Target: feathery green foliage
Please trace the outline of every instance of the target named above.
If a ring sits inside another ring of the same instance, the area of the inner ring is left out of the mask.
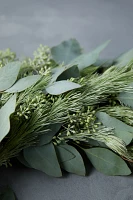
[[[126,162],[133,162],[132,143],[133,136],[132,131],[133,127],[133,111],[126,99],[124,99],[124,105],[119,97],[125,92],[128,95],[132,94],[133,70],[133,65],[132,61],[123,66],[118,65],[122,60],[117,59],[117,64],[103,69],[102,65],[98,67],[95,63],[100,52],[104,49],[108,42],[105,43],[97,48],[91,53],[87,54],[83,54],[79,45],[76,40],[71,39],[58,46],[51,49],[42,45],[37,50],[34,54],[33,59],[27,58],[19,63],[16,73],[11,70],[13,74],[10,78],[10,82],[6,83],[6,74],[8,74],[10,69],[18,64],[17,59],[14,53],[10,51],[0,52],[0,62],[1,70],[7,72],[2,74],[1,80],[5,80],[5,83],[1,83],[0,100],[0,115],[2,115],[2,109],[9,101],[14,93],[16,96],[15,110],[9,114],[7,119],[10,126],[9,130],[0,143],[0,165],[11,165],[12,158],[18,156],[21,151],[19,160],[26,164],[26,166],[40,170],[48,174],[56,177],[61,176],[61,168],[69,172],[81,175],[86,175],[86,170],[84,164],[84,158],[88,157],[92,163],[97,169],[104,173],[106,168],[106,174],[111,175],[129,175],[131,172]],[[53,164],[57,166],[53,170]],[[97,113],[106,113],[100,115]],[[107,165],[110,161],[111,165]],[[0,123],[0,128],[3,126]],[[103,156],[105,159],[103,163]]]

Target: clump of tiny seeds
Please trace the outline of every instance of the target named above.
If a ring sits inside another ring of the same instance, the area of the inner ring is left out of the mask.
[[[7,49],[3,51],[0,51],[0,68],[4,66],[9,62],[15,61],[16,57],[16,54],[9,49]]]
[[[51,108],[51,105],[57,101],[59,97],[48,94],[46,95],[42,92],[37,92],[35,97],[34,95],[28,96],[23,103],[24,104],[20,104],[17,110],[17,116],[20,117],[24,117],[25,119],[29,119],[29,118],[32,113],[33,112],[37,109],[39,109],[40,112],[43,112],[43,109],[44,105],[48,106],[48,104]]]
[[[89,106],[87,108],[83,107],[81,111],[80,109],[78,112],[71,114],[67,114],[69,115],[68,117],[69,119],[66,125],[63,125],[58,135],[53,137],[53,144],[56,145],[60,144],[63,141],[67,141],[72,140],[76,142],[76,143],[80,143],[82,140],[82,142],[86,142],[88,138],[88,135],[91,135],[97,131],[98,126],[102,123],[96,122],[96,117],[95,115],[96,111],[92,109],[94,108]]]
[[[50,48],[46,46],[40,45],[40,47],[35,51],[33,55],[34,55],[34,59],[32,61],[31,59],[29,60],[31,65],[35,67],[34,68],[38,71],[36,72],[41,75],[45,75],[47,71],[51,65],[51,53]]]

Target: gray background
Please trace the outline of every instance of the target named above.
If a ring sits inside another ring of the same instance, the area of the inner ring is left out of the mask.
[[[41,44],[52,46],[57,44],[63,40],[71,38],[77,38],[86,51],[91,50],[101,43],[110,38],[112,41],[108,48],[102,54],[102,56],[107,58],[115,56],[133,47],[133,0],[62,0],[0,0],[0,49],[4,49],[8,47],[17,52],[18,56],[30,55],[31,57],[33,51]],[[67,174],[62,178],[53,178],[35,170],[27,169],[21,166],[19,168],[14,165],[13,168],[5,169],[3,166],[0,170],[0,185],[10,184],[15,191],[19,200],[90,200],[133,200],[133,177],[107,177],[91,169],[90,175],[86,177],[81,177],[74,175]]]

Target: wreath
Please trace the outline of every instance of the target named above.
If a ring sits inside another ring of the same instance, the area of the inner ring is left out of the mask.
[[[0,166],[12,167],[12,158],[16,158],[20,162],[27,167],[39,170],[51,176],[58,177],[62,177],[62,170],[79,175],[85,176],[88,165],[88,160],[100,172],[110,176],[117,175],[129,175],[132,173],[133,151],[133,59],[133,49],[112,60],[107,60],[99,59],[100,52],[108,45],[108,41],[98,47],[90,53],[84,53],[77,40],[71,39],[51,48],[41,45],[34,53],[33,58],[18,59],[15,53],[8,49],[4,51],[0,51]],[[9,186],[0,192],[0,199],[13,200],[17,199]]]

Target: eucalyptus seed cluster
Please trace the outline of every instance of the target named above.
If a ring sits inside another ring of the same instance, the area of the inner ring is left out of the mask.
[[[3,51],[0,51],[0,68],[4,66],[9,62],[15,61],[16,57],[16,54],[9,49],[7,49]]]
[[[28,96],[23,103],[24,104],[20,104],[17,108],[17,116],[22,117],[26,118],[24,119],[29,119],[30,115],[31,117],[32,112],[33,112],[37,109],[41,112],[43,112],[43,107],[45,103],[46,105],[46,101],[47,101],[44,94],[40,92],[41,93],[37,93],[36,96]]]
[[[47,107],[51,108],[54,103],[59,99],[57,98],[59,97],[48,94],[44,94],[43,92],[39,91],[32,95],[32,94],[25,98],[24,102],[17,107],[17,115],[20,117],[24,117],[25,119],[29,119],[30,115],[31,117],[32,112],[33,112],[37,109],[38,109],[40,113],[44,111],[43,110],[44,106]]]
[[[82,142],[86,142],[91,135],[96,132],[98,127],[101,123],[97,122],[96,123],[96,118],[95,113],[97,112],[93,109],[94,108],[89,106],[87,107],[88,108],[84,107],[80,110],[75,113],[71,114],[67,114],[69,115],[68,118],[69,119],[67,124],[62,126],[62,128],[59,133],[58,135],[53,137],[53,144],[55,145],[59,144],[63,141],[73,140],[74,141],[78,143]]]
[[[38,72],[41,75],[45,75],[49,70],[51,63],[51,53],[50,48],[46,46],[40,45],[38,49],[35,51],[33,55],[34,55],[34,57],[32,61],[30,58],[30,64],[34,66],[34,67]]]

